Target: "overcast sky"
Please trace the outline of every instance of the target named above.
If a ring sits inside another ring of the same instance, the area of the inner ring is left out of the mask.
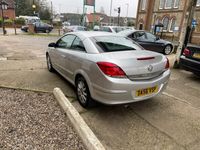
[[[56,12],[67,13],[82,13],[83,11],[83,0],[49,0],[49,2],[52,1],[53,3],[53,7]],[[136,17],[137,10],[138,0],[113,0],[113,3],[112,8],[113,6],[112,12],[112,16],[117,16],[117,12],[113,10],[120,6],[121,8],[121,16],[126,17],[127,13],[127,9],[129,4],[128,15],[128,17]],[[111,0],[96,0],[96,12],[100,12],[101,7],[103,7],[107,15],[110,15],[110,6]],[[87,13],[93,12],[93,7],[88,6],[87,9]]]

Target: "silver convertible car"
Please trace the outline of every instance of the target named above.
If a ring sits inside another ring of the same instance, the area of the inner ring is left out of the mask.
[[[130,103],[151,98],[162,92],[165,88],[168,82],[170,76],[169,61],[164,55],[158,53],[147,51],[142,48],[130,39],[125,37],[119,36],[115,34],[103,32],[96,32],[85,31],[81,32],[68,33],[63,36],[55,43],[50,43],[46,54],[48,70],[53,71],[54,69],[75,86],[78,100],[83,107],[90,107],[96,101],[109,105]]]

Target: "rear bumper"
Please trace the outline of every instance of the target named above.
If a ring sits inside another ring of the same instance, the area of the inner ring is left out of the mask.
[[[170,75],[170,70],[167,70],[159,77],[155,79],[143,81],[132,81],[128,79],[119,79],[115,81],[115,79],[112,79],[106,82],[111,85],[106,87],[112,87],[109,89],[105,89],[104,86],[94,85],[95,84],[92,85],[93,91],[91,94],[93,98],[94,99],[102,103],[110,105],[120,104],[124,104],[131,103],[148,99],[154,97],[159,94],[166,88]],[[136,95],[136,91],[140,89],[150,88],[150,87],[158,86],[158,90],[156,93],[145,96],[137,97]],[[121,80],[120,82],[118,81]]]
[[[185,69],[185,70],[200,74],[200,61],[198,61],[186,58],[185,56],[181,56],[180,60],[180,64],[181,68]]]

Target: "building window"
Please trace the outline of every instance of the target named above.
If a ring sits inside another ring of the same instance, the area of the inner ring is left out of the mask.
[[[173,0],[165,0],[165,9],[169,9],[172,8],[173,4]]]
[[[163,27],[164,25],[163,30],[166,31],[168,30],[169,22],[169,18],[168,17],[164,17],[163,20]]]
[[[175,28],[176,23],[176,19],[174,18],[172,18],[171,21],[170,31],[173,32]]]
[[[141,10],[145,10],[146,8],[146,6],[147,0],[141,0],[142,4],[141,2],[142,6],[141,4]]]
[[[179,4],[180,0],[174,0],[174,8],[178,8],[179,6]]]
[[[197,0],[197,5],[195,6],[200,6],[200,0]]]
[[[163,9],[164,8],[165,0],[160,0],[160,2],[159,9]]]
[[[155,25],[157,25],[161,23],[161,19],[159,18],[157,18],[155,22]]]
[[[165,9],[178,8],[179,6],[179,4],[180,0],[160,0],[159,9]],[[200,3],[200,0],[198,0],[199,1]],[[200,4],[199,5],[200,7]]]

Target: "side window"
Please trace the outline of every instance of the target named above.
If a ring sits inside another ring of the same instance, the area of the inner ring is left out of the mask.
[[[83,43],[79,37],[76,37],[76,38],[73,43],[71,47],[71,49],[81,51],[85,51],[85,47],[84,47]]]
[[[72,42],[74,41],[75,37],[74,35],[67,35],[65,36],[58,41],[57,43],[57,47],[59,48],[63,48],[67,49],[71,48]]]
[[[37,21],[35,24],[36,27],[39,27],[40,25],[39,21],[38,23]]]
[[[136,33],[131,33],[133,34],[128,35],[128,37],[134,40],[136,39],[135,34]]]
[[[44,23],[40,23],[40,27],[45,27],[45,24]]]
[[[135,38],[139,40],[146,40],[146,36],[145,32],[136,32],[135,34]]]
[[[147,39],[152,42],[155,42],[156,38],[154,35],[150,33],[146,33]]]

